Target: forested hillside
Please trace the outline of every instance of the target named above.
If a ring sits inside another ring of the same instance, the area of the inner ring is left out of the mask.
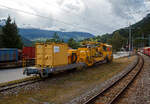
[[[32,28],[26,29],[20,28],[19,30],[19,34],[24,37],[30,40],[40,40],[38,39],[43,40],[41,39],[45,40],[53,37],[54,33],[57,33],[59,37],[65,41],[67,41],[71,38],[73,38],[78,41],[78,40],[82,40],[87,38],[91,38],[95,36],[89,33],[83,32],[68,32],[54,31],[47,30],[35,29],[30,29]]]
[[[134,48],[143,47],[143,46],[147,46],[149,45],[150,29],[150,14],[149,14],[140,21],[130,26],[130,28],[128,27],[122,28],[115,31],[111,34],[105,34],[91,39],[95,40],[111,44],[115,47],[117,47],[114,45],[119,45],[117,46],[118,48],[114,50],[119,50],[120,48],[128,46],[129,33],[129,29],[131,29],[132,39],[133,44]],[[118,42],[117,44],[113,44],[114,42]],[[120,45],[121,43],[121,47]]]

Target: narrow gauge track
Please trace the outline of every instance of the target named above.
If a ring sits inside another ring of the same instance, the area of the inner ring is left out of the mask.
[[[21,81],[12,83],[11,84],[1,85],[0,86],[0,93],[14,88],[20,87],[31,84],[45,80],[47,79],[42,79],[38,77],[37,78],[26,80]],[[61,75],[66,75],[66,73],[71,73],[73,70],[74,69],[63,72],[65,73],[62,72],[56,75],[53,75],[52,73],[51,77],[55,77],[53,76],[58,77]],[[105,61],[103,62],[99,62],[95,64],[95,66],[106,63]]]
[[[95,96],[94,96],[90,99],[83,103],[84,104],[112,104],[118,99],[119,99],[120,96],[125,90],[132,82],[140,72],[143,67],[144,63],[144,59],[143,58],[141,55],[138,55],[139,59],[138,57],[138,63],[124,76],[118,80],[112,85],[110,86],[102,92]]]
[[[23,86],[37,82],[41,81],[41,79],[37,78],[38,79],[34,79],[26,80],[22,81],[10,84],[5,84],[7,85],[0,86],[0,93],[11,89]]]

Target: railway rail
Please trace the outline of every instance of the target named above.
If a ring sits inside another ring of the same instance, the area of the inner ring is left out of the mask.
[[[123,94],[122,93],[136,77],[142,68],[144,64],[144,60],[141,55],[138,55],[137,61],[134,62],[132,66],[130,66],[128,70],[126,70],[122,73],[123,75],[120,74],[118,78],[114,78],[117,80],[114,82],[112,81],[110,86],[105,87],[102,92],[95,94],[97,95],[94,95],[88,99],[84,99],[83,103],[81,100],[81,102],[73,103],[71,104],[112,104],[115,100],[119,98],[119,95]],[[11,89],[18,87],[24,86],[30,84],[41,81],[41,79],[37,78],[39,79],[35,79],[23,81],[16,83],[5,85],[4,86],[0,86],[0,93],[8,90]]]
[[[144,63],[144,60],[142,56],[141,55],[137,55],[139,56],[138,61],[138,63],[127,73],[113,84],[111,85],[106,89],[102,92],[96,95],[84,102],[81,104],[112,104],[117,100],[115,99],[119,99],[120,96],[125,90],[132,82],[140,72],[143,67]]]
[[[4,84],[0,85],[0,93],[14,88],[21,87],[26,85],[33,84],[33,83],[39,82],[45,80],[45,79],[41,79],[40,77],[33,77],[33,78],[32,77],[28,79],[23,79],[19,81],[16,80],[16,81],[14,81],[9,83],[4,83]],[[100,64],[106,63],[104,60],[103,62],[99,62],[95,64],[95,66],[100,65]],[[71,72],[72,70],[67,72]],[[63,73],[63,74],[66,74],[66,73]],[[59,76],[60,74],[57,74]],[[52,76],[54,75],[52,74]],[[61,73],[62,74],[62,73]],[[56,75],[55,75],[56,76]]]
[[[144,64],[144,60],[142,56],[138,54],[135,60],[130,64],[121,72],[114,76],[108,80],[107,80],[102,83],[96,85],[88,89],[87,90],[87,91],[79,96],[76,97],[71,100],[71,101],[65,103],[68,104],[111,104],[119,98],[119,97],[125,90],[136,77],[141,70]]]
[[[17,82],[17,81],[9,84],[5,84],[0,86],[0,93],[11,89],[23,86],[37,82],[41,81],[41,79],[39,78],[34,78],[32,79],[24,80]]]

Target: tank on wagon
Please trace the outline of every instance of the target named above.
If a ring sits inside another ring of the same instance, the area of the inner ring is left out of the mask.
[[[69,48],[67,44],[63,43],[37,43],[35,49],[35,67],[31,67],[25,68],[24,73],[24,74],[28,75],[33,74],[38,74],[42,77],[47,77],[48,75],[49,74],[55,72],[71,69],[75,68],[79,66],[86,65],[83,63],[78,63],[78,64],[74,62],[74,63],[68,60],[70,60],[69,51],[68,53]],[[70,55],[72,55],[71,53]]]
[[[1,48],[0,51],[0,63],[7,62],[9,62],[18,61],[18,49],[14,48]]]
[[[68,48],[67,44],[59,44],[51,43],[43,44],[40,43],[36,44],[36,66],[39,67],[47,67],[51,68],[59,66],[67,65],[68,63],[68,53],[67,55]]]

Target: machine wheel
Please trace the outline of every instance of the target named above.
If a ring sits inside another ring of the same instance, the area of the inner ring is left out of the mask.
[[[71,59],[72,65],[74,62],[75,64],[77,60],[77,56],[76,53],[72,53]],[[75,58],[75,59],[74,60],[74,58]]]
[[[39,74],[40,78],[47,78],[48,76],[48,74],[42,71],[41,70]]]
[[[92,66],[94,63],[93,59],[89,57],[87,57],[87,60],[88,64],[87,62],[88,66]]]
[[[112,54],[110,62],[114,61],[113,60],[113,56]]]
[[[109,57],[107,55],[105,59],[106,63],[109,63],[111,61],[107,58]]]

